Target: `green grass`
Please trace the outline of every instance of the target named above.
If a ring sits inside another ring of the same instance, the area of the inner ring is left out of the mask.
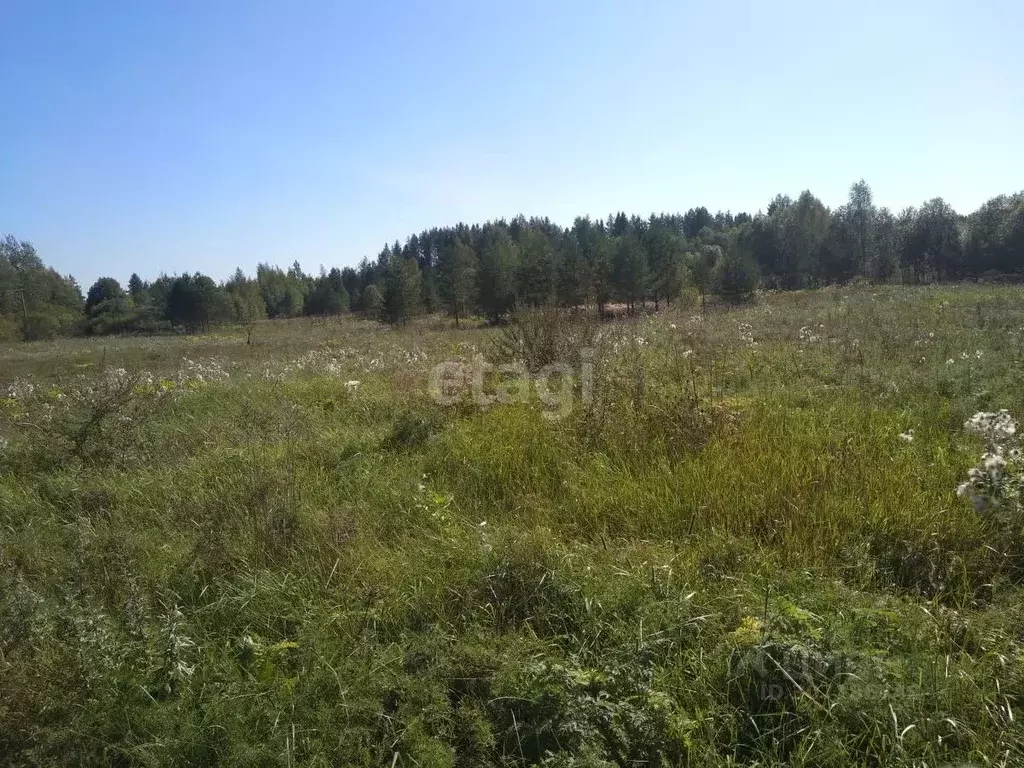
[[[438,405],[426,393],[434,364],[488,352],[500,331],[431,319],[397,330],[357,320],[270,322],[257,326],[251,346],[240,328],[194,337],[80,339],[0,348],[0,528],[0,764],[486,766],[1019,764],[1024,758],[1024,604],[1021,532],[984,521],[954,491],[983,448],[961,428],[971,413],[1002,408],[1024,417],[1024,291],[1009,286],[930,288],[857,288],[764,295],[751,308],[677,309],[634,322],[565,328],[595,339],[595,396],[558,421],[545,418],[542,402]],[[29,381],[33,396],[3,399],[7,386]],[[176,384],[158,397],[161,379]]]

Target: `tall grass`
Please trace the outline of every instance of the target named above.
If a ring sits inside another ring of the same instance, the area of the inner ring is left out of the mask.
[[[544,346],[577,354],[585,333],[595,356],[593,397],[578,397],[566,419],[548,419],[540,402],[438,405],[426,393],[431,366],[508,346],[515,333],[425,321],[400,332],[357,321],[270,322],[257,326],[250,345],[243,329],[199,337],[63,341],[4,347],[0,389],[0,683],[0,762],[13,765],[760,765],[1019,764],[1024,752],[1018,713],[1024,701],[1019,531],[998,530],[953,492],[983,448],[961,426],[976,410],[1004,408],[1023,416],[1021,291],[1011,286],[832,290],[764,295],[751,307],[681,310],[635,321],[555,328]],[[97,385],[122,366],[132,383],[125,403]],[[98,414],[79,447],[65,438]]]

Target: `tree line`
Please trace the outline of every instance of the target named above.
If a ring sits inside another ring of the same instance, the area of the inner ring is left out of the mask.
[[[497,323],[518,307],[592,305],[600,315],[672,303],[686,289],[736,302],[749,298],[757,287],[797,290],[863,278],[879,282],[928,282],[1024,275],[1024,192],[993,198],[969,215],[960,215],[940,197],[896,214],[874,204],[870,187],[862,180],[851,186],[847,203],[832,210],[807,190],[794,200],[781,194],[756,214],[711,213],[703,206],[678,214],[653,214],[646,218],[617,213],[604,220],[579,217],[567,228],[537,217],[433,228],[385,246],[375,259],[364,258],[356,267],[321,269],[318,275],[305,274],[297,261],[287,270],[261,263],[252,277],[240,270],[221,284],[201,273],[159,277],[149,283],[134,273],[125,287],[112,277],[99,278],[84,295],[75,281],[45,266],[32,245],[9,236],[0,241],[0,338],[46,338],[61,334],[147,333],[170,329],[201,330],[218,323],[301,316],[330,316],[352,311],[393,323],[405,323],[418,314],[445,311],[458,323],[475,314]]]

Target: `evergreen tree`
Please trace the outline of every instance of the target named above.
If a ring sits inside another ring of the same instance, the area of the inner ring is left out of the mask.
[[[556,283],[556,295],[559,304],[566,307],[576,307],[582,304],[587,300],[589,292],[590,278],[587,260],[584,255],[583,250],[574,234],[570,232],[563,235],[561,239],[561,258],[558,262],[558,271]]]
[[[230,318],[232,312],[231,303],[222,289],[209,277],[198,272],[192,275],[186,274],[173,280],[167,299],[167,318],[172,325],[180,326],[192,331],[209,329],[210,325]]]
[[[455,320],[457,328],[461,319],[468,316],[472,310],[477,296],[477,257],[471,246],[461,238],[457,238],[451,246],[443,250],[437,267],[439,292],[445,309]]]
[[[717,245],[704,245],[697,250],[688,254],[684,260],[691,279],[700,296],[702,312],[706,310],[706,296],[712,290],[714,283],[714,272],[716,265],[722,260],[722,249]]]
[[[630,233],[615,238],[614,259],[614,269],[616,293],[627,304],[630,313],[635,312],[637,302],[644,302],[648,293],[650,277],[646,253],[637,234]]]
[[[710,228],[714,221],[714,219],[706,208],[702,206],[697,208],[692,208],[683,216],[683,234],[690,239],[696,239],[705,228]]]
[[[419,267],[415,260],[398,255],[390,258],[385,272],[381,302],[381,316],[386,322],[406,324],[420,310],[422,295],[421,277]]]
[[[498,322],[514,310],[516,303],[516,277],[518,270],[518,249],[504,233],[486,248],[481,258],[479,274],[479,306],[491,322]]]
[[[752,258],[748,255],[737,250],[729,250],[722,254],[715,265],[712,276],[712,284],[717,295],[730,302],[737,303],[749,300],[753,295],[758,283],[757,267]]]
[[[132,300],[136,303],[147,300],[146,291],[147,285],[137,273],[133,273],[130,278],[128,284],[128,293]]]
[[[645,242],[650,268],[650,290],[656,309],[660,307],[660,300],[670,302],[679,295],[682,289],[683,266],[680,239],[667,222],[657,220],[653,217],[646,233]]]
[[[527,306],[538,307],[550,304],[554,296],[555,272],[555,254],[551,244],[545,234],[532,228],[523,229],[521,237],[520,255],[516,277],[516,291],[518,301]]]

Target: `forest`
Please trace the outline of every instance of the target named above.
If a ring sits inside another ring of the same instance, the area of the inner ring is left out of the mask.
[[[10,235],[0,241],[0,340],[35,340],[60,336],[202,330],[219,323],[247,323],[266,318],[336,315],[352,311],[393,323],[404,323],[414,316],[443,311],[456,320],[477,314],[498,323],[517,307],[590,305],[603,317],[611,304],[624,313],[671,303],[686,287],[736,303],[748,299],[757,288],[789,290],[843,283],[859,278],[877,282],[922,283],[981,279],[1013,281],[1024,276],[1024,192],[994,197],[971,214],[960,214],[940,197],[897,213],[875,205],[869,185],[863,179],[851,186],[847,203],[832,210],[807,190],[794,199],[781,194],[755,215],[693,208],[682,214],[653,214],[646,218],[620,212],[600,221],[578,216],[569,228],[537,216],[433,228],[385,246],[375,259],[364,258],[356,267],[321,269],[318,275],[305,274],[297,259],[288,270],[261,262],[252,277],[240,268],[223,283],[199,272],[145,280],[133,273],[125,287],[114,277],[100,277],[84,294],[76,281],[46,266],[32,244]]]

